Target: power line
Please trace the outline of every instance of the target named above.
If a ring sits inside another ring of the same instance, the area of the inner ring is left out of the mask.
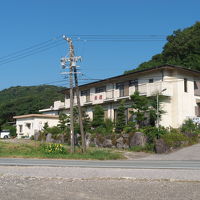
[[[76,37],[76,41],[83,42],[156,42],[165,41],[163,37],[165,36],[163,35],[99,35],[87,35],[79,34],[81,35],[76,34],[78,35],[70,35],[68,36]],[[31,56],[48,50],[52,48],[54,48],[60,45],[65,44],[61,40],[61,36],[58,36],[58,37],[45,41],[35,45],[29,47],[9,54],[4,56],[0,57],[0,66],[8,63],[23,59],[29,56]]]
[[[2,64],[0,60],[0,66],[8,63],[23,59],[24,58],[37,54],[48,50],[56,47],[62,45],[64,45],[63,41],[62,43],[59,43],[52,46],[50,46],[47,48],[42,49],[39,51],[34,52],[36,51],[32,52],[34,53],[25,54],[18,56],[13,59],[14,58],[11,58],[5,61],[2,61]]]
[[[36,47],[44,45],[49,43],[53,41],[58,41],[56,40],[61,39],[61,36],[57,36],[59,37],[53,38],[52,39],[39,43],[24,49],[11,53],[2,57],[0,57],[0,60],[4,59],[8,57],[10,57],[14,55],[16,55],[22,52],[24,52],[28,50],[36,48]]]

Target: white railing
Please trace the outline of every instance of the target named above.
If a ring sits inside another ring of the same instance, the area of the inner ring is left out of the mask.
[[[110,90],[106,92],[106,99],[113,99],[114,97],[114,90]]]
[[[150,83],[142,84],[138,85],[138,90],[141,95],[143,95],[150,96],[158,93],[162,93],[162,95],[168,96],[172,96],[172,85],[168,84],[170,83],[163,82],[159,82],[157,83]]]

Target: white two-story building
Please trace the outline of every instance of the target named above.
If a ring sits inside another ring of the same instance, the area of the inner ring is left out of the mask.
[[[167,97],[165,99],[161,106],[166,113],[161,116],[160,125],[167,127],[171,126],[175,128],[180,127],[184,120],[188,118],[195,118],[200,117],[200,72],[180,67],[169,65],[164,65],[156,67],[133,72],[128,74],[122,75],[83,85],[80,86],[80,93],[81,105],[92,120],[93,116],[93,109],[94,105],[99,104],[103,106],[105,113],[105,118],[109,118],[115,121],[116,115],[116,110],[122,98],[126,100],[127,114],[127,120],[130,120],[129,108],[131,104],[130,97],[136,90],[142,95],[150,96],[159,93]],[[65,108],[68,112],[70,107],[69,89],[64,91],[65,95]],[[74,98],[75,105],[77,105],[76,95]]]
[[[109,118],[114,121],[116,120],[116,111],[119,105],[120,101],[124,99],[125,101],[127,121],[132,119],[129,111],[131,110],[131,101],[130,97],[135,91],[139,91],[140,95],[151,96],[159,93],[166,97],[162,104],[162,108],[166,113],[161,116],[160,123],[161,126],[178,128],[186,119],[191,118],[200,122],[200,71],[197,71],[170,65],[165,65],[133,72],[131,73],[109,78],[99,81],[79,86],[81,105],[92,120],[93,116],[93,107],[98,104],[103,106],[105,118]],[[41,114],[35,114],[19,116],[15,116],[17,128],[18,137],[26,136],[30,137],[36,132],[42,130],[44,125],[47,122],[51,126],[56,126],[59,122],[58,116],[60,112],[69,113],[70,106],[69,89],[62,91],[65,95],[65,102],[56,101],[52,107],[40,110]],[[74,98],[74,106],[77,106],[77,100],[75,95]]]

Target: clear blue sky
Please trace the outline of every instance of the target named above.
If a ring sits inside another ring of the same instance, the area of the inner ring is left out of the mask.
[[[200,20],[200,0],[100,0],[1,0],[0,5],[0,57],[4,57],[6,55],[59,36],[63,34],[92,35],[163,35],[163,37],[170,34],[175,30],[184,28],[193,25],[195,22]],[[80,64],[82,72],[88,77],[101,79],[121,74],[126,70],[132,69],[141,63],[150,59],[153,55],[161,52],[166,40],[159,41],[103,42],[75,41],[75,48],[76,54],[83,57],[83,62]],[[0,85],[0,90],[11,86],[24,85],[35,85],[62,80],[60,62],[60,57],[65,55],[68,49],[67,45],[63,41],[63,45],[58,46],[47,51],[13,62],[3,65],[0,58],[0,67],[1,72]],[[56,85],[62,85],[65,83],[60,83]]]

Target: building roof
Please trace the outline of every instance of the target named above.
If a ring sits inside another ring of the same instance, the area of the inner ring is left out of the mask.
[[[28,114],[26,115],[15,116],[12,118],[16,119],[29,118],[48,118],[57,119],[60,117],[56,115],[39,114]]]
[[[163,65],[150,68],[140,70],[136,70],[136,71],[130,73],[124,74],[121,75],[108,78],[102,80],[89,83],[81,85],[78,87],[81,88],[88,87],[92,85],[96,85],[100,83],[109,82],[117,80],[121,78],[127,78],[133,75],[141,75],[141,74],[155,71],[160,70],[168,69],[173,70],[177,70],[188,73],[191,73],[195,75],[200,76],[200,71],[195,70],[187,68],[186,68],[179,66],[171,65],[165,64],[167,65]],[[61,91],[63,93],[67,93],[65,92],[69,91],[69,88],[66,89]]]

